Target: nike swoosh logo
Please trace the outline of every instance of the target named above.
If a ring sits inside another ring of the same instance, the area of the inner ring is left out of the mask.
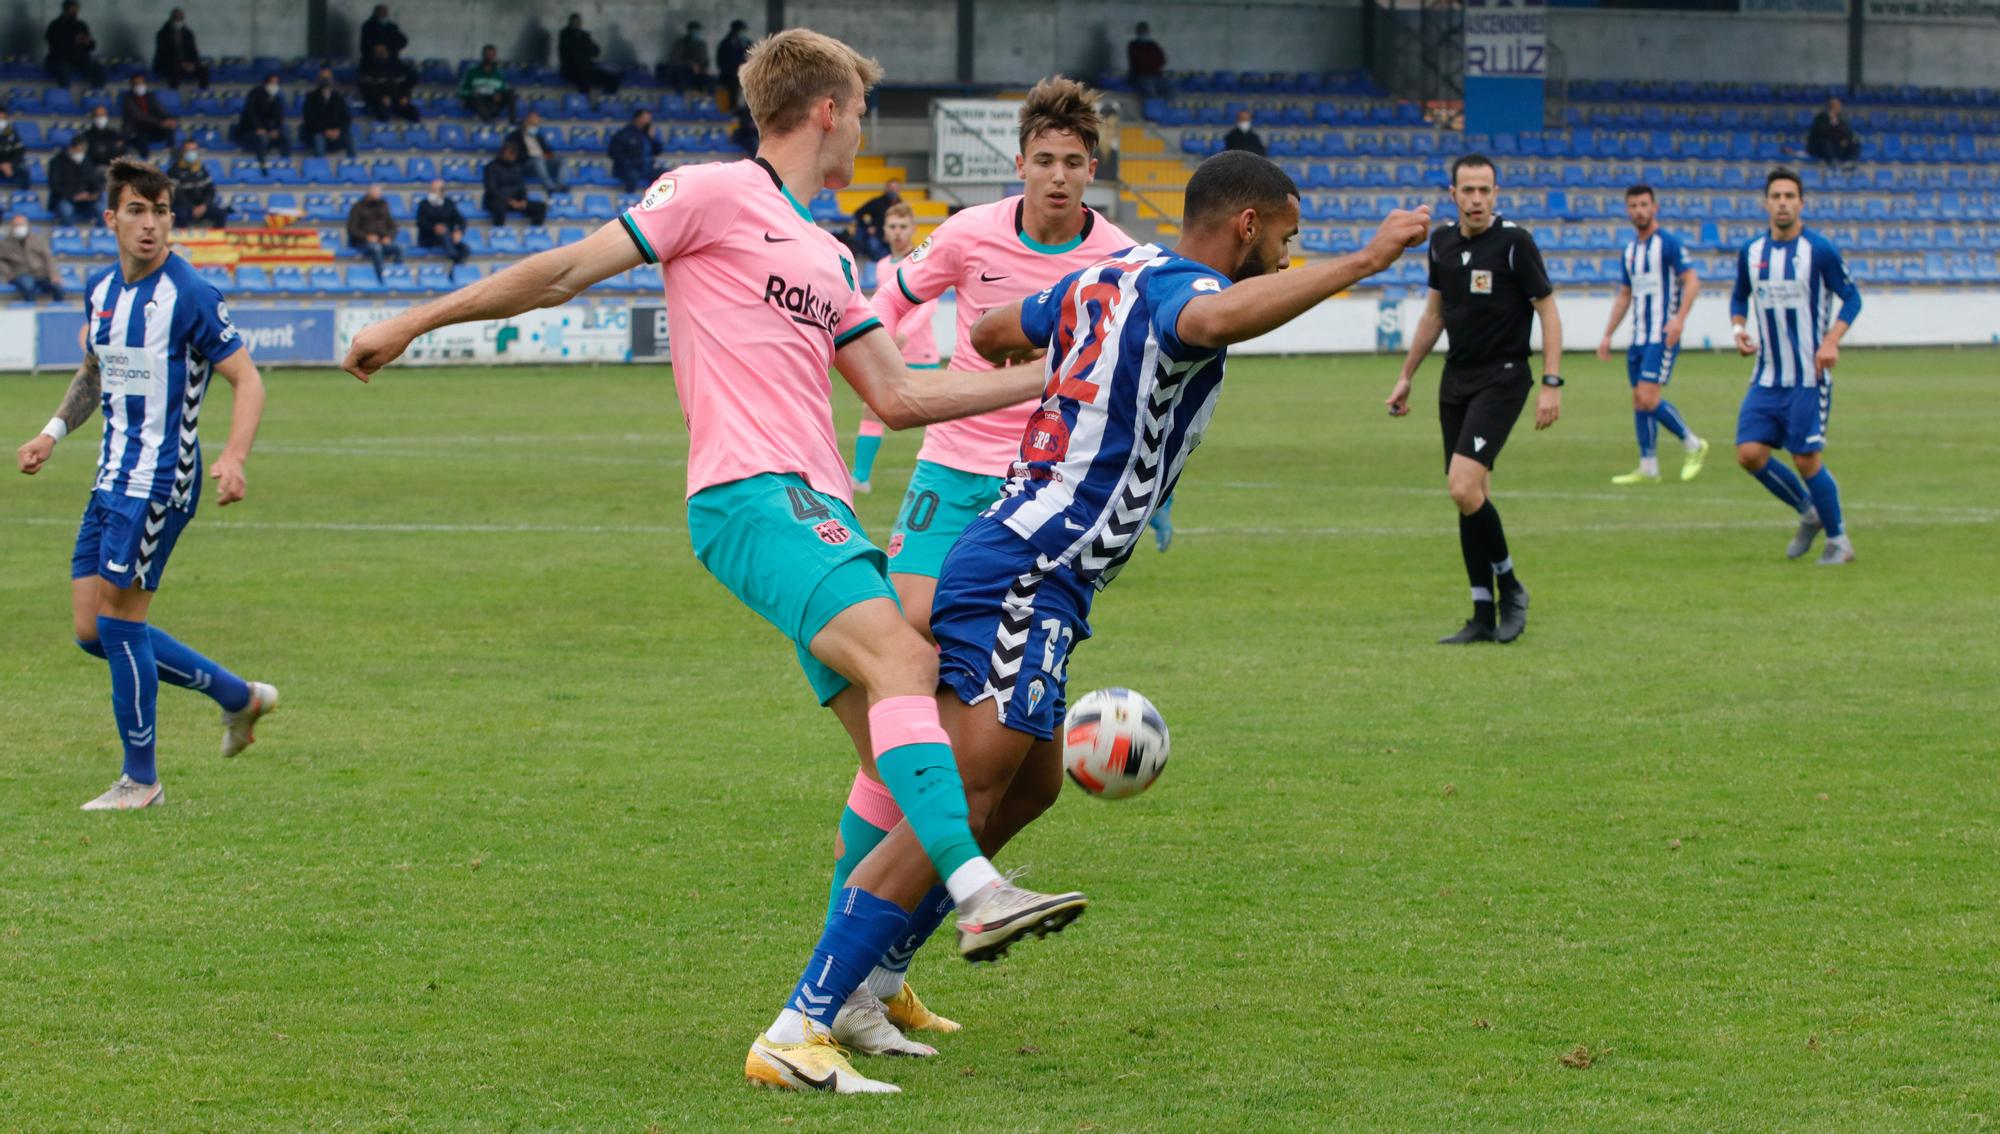
[[[763,237],[766,242],[773,243],[792,242],[798,238],[775,236],[767,232]]]
[[[980,278],[982,282],[994,282],[1010,278],[1006,275],[988,275],[982,271]]]
[[[761,1054],[789,1072],[802,1083],[816,1090],[833,1090],[837,1073],[830,1071],[821,1079],[815,1079],[805,1074],[802,1069],[773,1052],[766,1050]]]

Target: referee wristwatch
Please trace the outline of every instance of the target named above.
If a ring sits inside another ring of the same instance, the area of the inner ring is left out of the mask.
[[[1555,374],[1544,374],[1541,378],[1541,385],[1546,387],[1559,388],[1565,385],[1564,379],[1560,376]]]

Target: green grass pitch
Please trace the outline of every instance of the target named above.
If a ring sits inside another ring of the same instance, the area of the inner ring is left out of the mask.
[[[933,1061],[863,1065],[907,1089],[895,1100],[780,1096],[741,1083],[743,1051],[779,1005],[818,932],[835,820],[854,762],[832,718],[812,706],[785,644],[702,572],[688,551],[681,500],[686,441],[664,368],[390,370],[368,388],[332,372],[276,371],[245,504],[201,510],[172,561],[153,621],[285,697],[245,757],[222,762],[212,704],[169,687],[159,702],[164,808],[110,817],[76,810],[118,773],[104,669],[70,646],[65,571],[94,444],[72,439],[37,479],[8,474],[0,512],[0,1131],[615,1131],[1980,1130],[2000,1122],[2000,952],[1994,922],[2000,819],[1994,726],[2000,642],[2000,385],[1994,352],[1848,351],[1839,372],[1829,464],[1841,481],[1860,561],[1837,571],[1782,559],[1791,519],[1730,460],[1745,362],[1685,355],[1671,394],[1717,449],[1696,482],[1613,489],[1635,458],[1623,368],[1573,356],[1563,422],[1545,435],[1517,428],[1495,482],[1534,614],[1522,643],[1451,651],[1431,643],[1462,619],[1465,593],[1433,419],[1434,362],[1408,421],[1383,413],[1393,359],[1241,359],[1179,494],[1174,550],[1144,549],[1100,601],[1071,688],[1130,684],[1156,700],[1174,731],[1174,759],[1152,793],[1115,805],[1072,794],[1002,857],[1038,883],[1086,888],[1094,905],[1073,929],[978,970],[933,946],[913,974],[928,1002],[969,1025]],[[67,375],[0,379],[0,417],[24,440],[59,400]],[[916,440],[892,434],[861,518],[884,539]],[[212,450],[229,421],[225,386],[203,421]]]

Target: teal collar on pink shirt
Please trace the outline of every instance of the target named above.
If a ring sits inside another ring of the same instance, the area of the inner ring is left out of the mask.
[[[1086,206],[1084,210],[1084,223],[1077,235],[1069,240],[1058,244],[1046,244],[1036,241],[1026,233],[1024,225],[1025,198],[1017,203],[1014,219],[1014,225],[1017,236],[1024,246],[1035,252],[1048,255],[1062,254],[1076,249],[1088,238],[1094,225],[1095,213]]]
[[[760,156],[752,159],[768,173],[774,183],[801,218],[810,223],[814,220],[809,210],[801,204],[785,185],[775,169],[771,164]]]

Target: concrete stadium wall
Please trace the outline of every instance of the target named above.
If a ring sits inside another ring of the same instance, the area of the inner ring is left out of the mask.
[[[1847,18],[1843,15],[1670,12],[1552,8],[1548,12],[1549,40],[1562,54],[1569,78],[1844,84],[1847,74]],[[2000,22],[1933,21],[1918,23],[1869,22],[1864,39],[1864,79],[1871,84],[1970,87],[1995,85],[1994,59],[2000,56]]]
[[[1020,83],[1057,71],[1086,76],[1121,67],[1133,24],[1145,18],[1178,70],[1337,70],[1359,66],[1358,0],[1266,0],[1230,5],[1204,0],[1149,0],[1145,3],[1091,3],[1086,0],[978,0],[975,16],[975,81]],[[668,5],[635,0],[428,0],[392,4],[392,13],[412,40],[411,57],[467,58],[492,41],[509,60],[554,62],[555,34],[570,11],[581,11],[610,64],[652,63],[663,57],[688,19],[701,19],[712,48],[735,17],[762,33],[765,6],[756,0],[676,0]],[[957,0],[789,0],[786,20],[838,36],[883,61],[893,82],[949,82],[957,80]],[[305,56],[311,40],[301,0],[181,0],[204,53],[213,56]],[[83,16],[99,39],[101,57],[151,56],[154,34],[176,0],[84,0]],[[0,31],[5,54],[42,57],[44,28],[60,11],[60,0],[10,0]],[[351,56],[374,0],[329,0],[327,34],[334,54]]]

